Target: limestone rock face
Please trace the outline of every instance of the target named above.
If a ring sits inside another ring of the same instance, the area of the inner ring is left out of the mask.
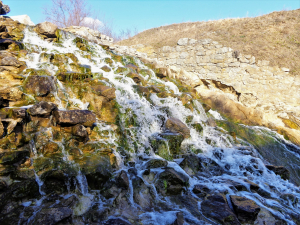
[[[1,0],[0,2],[0,15],[5,15],[9,13],[10,11],[10,7],[8,5],[4,5]]]
[[[67,111],[57,110],[59,111],[55,111],[54,114],[56,120],[58,124],[67,124],[72,125],[81,124],[85,126],[93,126],[93,125],[96,121],[96,115],[90,111],[86,110],[71,110]]]
[[[50,22],[45,22],[37,24],[36,28],[37,32],[43,35],[44,35],[49,38],[56,38],[56,34],[55,33],[58,28],[56,25]]]
[[[166,122],[165,127],[170,130],[170,131],[179,133],[183,135],[185,139],[190,137],[190,131],[188,127],[182,122],[179,119],[171,117]]]

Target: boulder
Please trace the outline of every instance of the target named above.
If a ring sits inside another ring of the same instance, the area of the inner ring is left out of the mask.
[[[159,192],[164,195],[176,195],[181,193],[188,185],[189,180],[188,176],[177,171],[172,168],[166,168],[163,172],[159,174],[159,177],[155,185],[158,191]]]
[[[24,92],[27,93],[32,94],[36,96],[39,96],[44,97],[51,93],[56,91],[56,78],[51,76],[29,76],[25,81],[23,87],[24,85]]]
[[[127,174],[123,169],[117,176],[116,178],[117,186],[121,188],[128,189],[129,187],[129,179]]]
[[[285,180],[288,180],[290,176],[289,170],[286,168],[282,166],[266,165],[267,169],[268,169],[274,172],[275,174],[280,175],[281,178]]]
[[[144,82],[144,78],[138,74],[134,72],[130,72],[125,76],[132,78],[133,80],[136,84],[141,84],[139,83],[143,84]]]
[[[49,117],[54,110],[57,110],[57,106],[53,103],[45,102],[46,101],[42,101],[29,108],[28,111],[31,116],[48,117]]]
[[[176,220],[170,225],[183,225],[184,224],[184,220],[183,213],[182,212],[178,212],[177,214],[176,212]]]
[[[115,91],[116,89],[115,88],[102,85],[96,85],[91,88],[97,93],[97,94],[105,97],[109,100],[115,99],[116,98]]]
[[[160,159],[149,159],[151,160],[147,161],[143,167],[146,169],[151,169],[165,167],[168,165],[168,161]]]
[[[63,207],[59,208],[53,208],[43,209],[37,213],[37,214],[33,222],[33,224],[37,224],[50,225],[58,224],[60,221],[64,220],[64,221],[68,218],[72,216],[73,212],[70,208],[66,207]]]
[[[90,127],[96,122],[96,115],[92,112],[88,110],[72,110],[66,111],[62,110],[58,110],[54,112],[54,116],[56,120],[57,123],[63,125],[74,125],[79,124]]]
[[[133,198],[134,202],[138,204],[143,210],[150,211],[154,208],[155,196],[155,194],[152,188],[154,187],[150,186],[147,186],[144,182],[140,177],[136,177],[132,179],[133,193]]]
[[[4,5],[1,0],[0,2],[0,15],[5,15],[9,13],[10,11],[10,7],[8,5]]]
[[[102,70],[106,72],[110,72],[111,70],[111,68],[105,65],[106,66],[101,67]]]
[[[185,158],[179,164],[182,169],[184,169],[185,172],[191,176],[195,175],[199,171],[201,167],[200,166],[200,161],[198,156],[194,154],[190,154],[183,157]]]
[[[215,195],[207,196],[207,200],[203,201],[201,204],[201,209],[204,216],[214,219],[216,222],[227,225],[238,225],[240,224],[236,216],[229,207],[226,199],[223,195],[219,194]]]
[[[176,118],[172,117],[166,121],[165,127],[169,130],[173,132],[179,133],[183,135],[184,138],[189,138],[190,136],[190,131],[189,129],[183,122]]]
[[[209,186],[198,184],[196,185],[195,185],[192,191],[193,191],[193,193],[200,197],[204,197],[211,192],[209,188],[207,187]]]
[[[82,125],[80,124],[78,124],[73,127],[72,128],[72,134],[84,140],[85,141],[87,141],[89,136],[88,135],[87,129]]]
[[[255,221],[259,212],[260,212],[260,207],[252,200],[248,199],[245,197],[231,195],[230,198],[235,212],[239,220],[239,221],[244,222],[250,223]]]
[[[224,173],[224,169],[218,164],[213,160],[209,158],[204,156],[200,156],[199,158],[200,164],[200,168],[198,174],[198,175],[207,176],[205,177],[216,176],[220,176]]]
[[[47,22],[40,23],[36,25],[36,31],[40,34],[46,36],[48,38],[56,38],[56,31],[58,28],[55,24],[45,21]]]

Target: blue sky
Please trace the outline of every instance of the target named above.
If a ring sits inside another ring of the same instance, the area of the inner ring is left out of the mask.
[[[288,10],[292,10],[300,8],[300,0],[217,0],[130,0],[87,0],[92,7],[100,16],[104,14],[106,19],[114,22],[114,30],[128,29],[136,29],[140,31],[151,28],[175,23],[201,21],[214,20],[227,18],[246,17],[253,17],[269,13],[275,11]],[[26,14],[30,16],[31,20],[35,23],[43,22],[45,19],[42,8],[47,5],[51,5],[51,0],[3,0],[3,3],[10,6],[11,10],[8,16],[22,15]]]

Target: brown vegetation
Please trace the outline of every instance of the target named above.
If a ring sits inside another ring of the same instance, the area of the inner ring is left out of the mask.
[[[295,74],[300,75],[300,9],[295,10],[274,12],[266,15],[253,18],[225,19],[215,21],[201,22],[191,22],[176,24],[154,28],[144,31],[133,37],[119,42],[120,45],[130,45],[143,44],[147,46],[151,46],[155,49],[165,46],[175,46],[180,38],[189,37],[187,38],[202,39],[209,38],[233,49],[238,50],[243,54],[255,56],[257,60],[268,60],[272,66],[286,67],[290,69],[291,74]]]

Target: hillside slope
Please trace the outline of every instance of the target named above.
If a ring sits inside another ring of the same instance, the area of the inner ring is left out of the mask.
[[[142,44],[153,47],[156,49],[165,46],[174,46],[180,38],[189,37],[187,38],[202,39],[209,38],[225,46],[231,47],[235,50],[239,50],[243,54],[255,56],[257,60],[269,60],[271,66],[287,67],[290,68],[290,73],[296,75],[300,75],[300,9],[295,10],[274,12],[266,15],[252,18],[228,19],[204,22],[192,22],[176,24],[154,28],[144,31],[129,39],[119,42],[120,45],[131,45]]]

